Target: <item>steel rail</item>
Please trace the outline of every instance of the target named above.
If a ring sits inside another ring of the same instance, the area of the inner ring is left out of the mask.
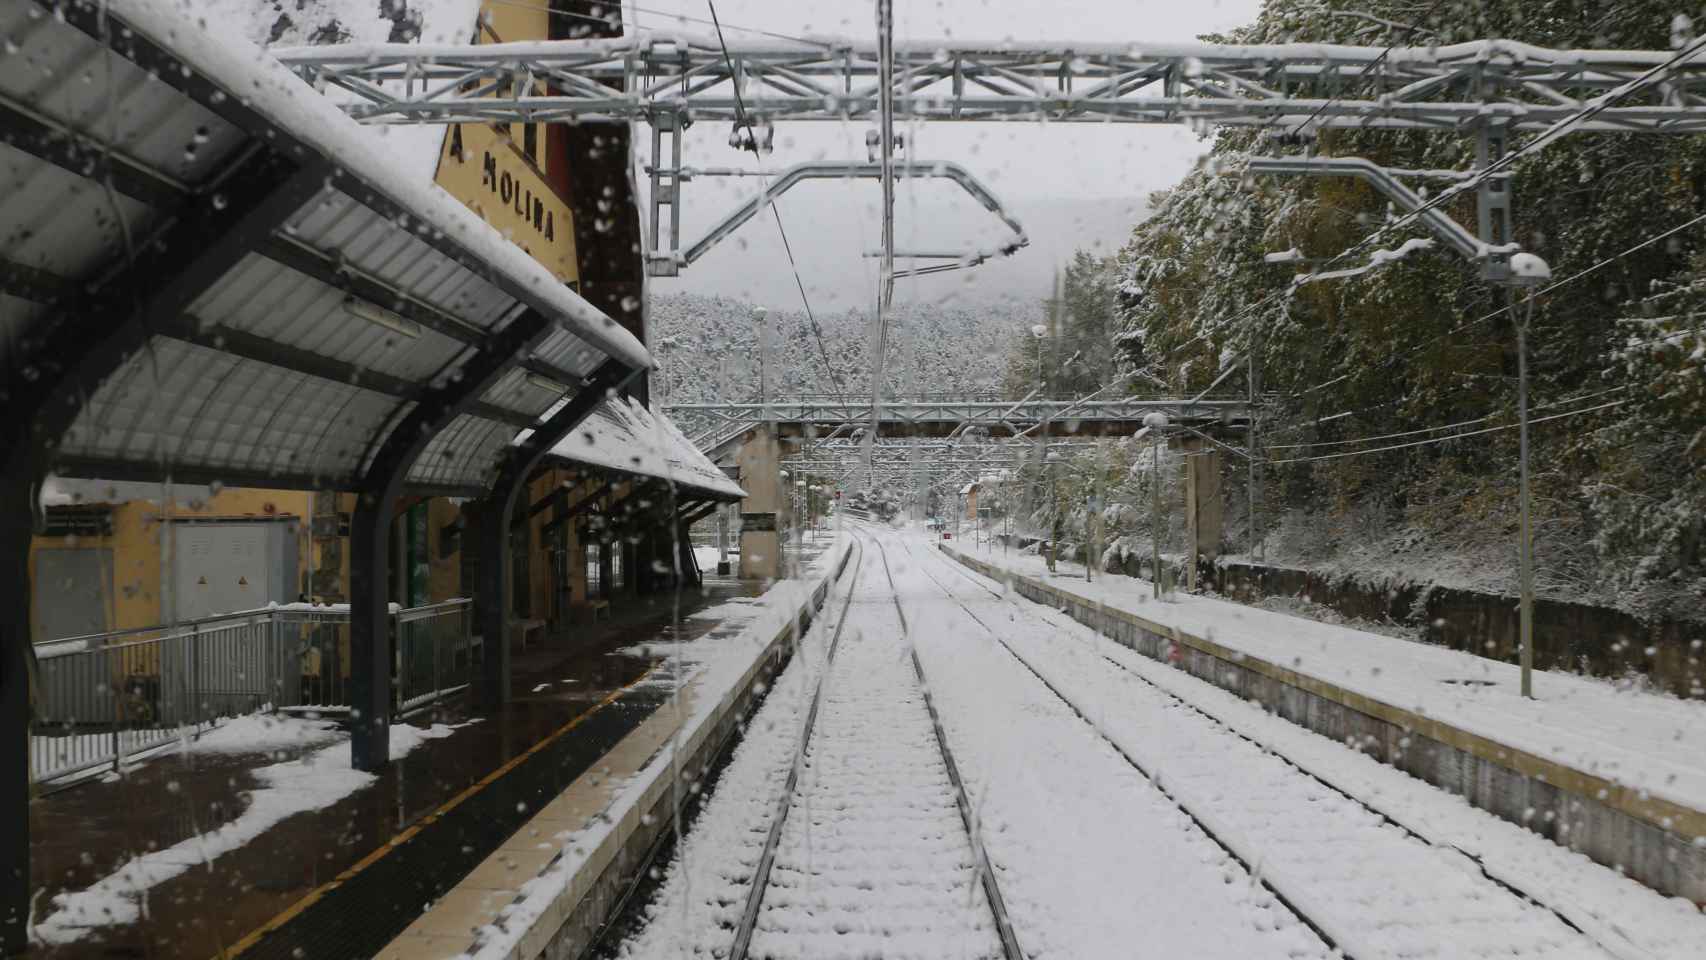
[[[765,844],[750,884],[742,915],[729,955],[730,960],[745,960],[780,842],[786,820],[804,763],[804,757],[815,725],[826,679],[833,662],[863,569],[864,542],[854,538],[859,550],[853,576],[828,649],[824,667],[818,678],[800,736],[798,749],[781,793],[777,800],[777,811],[772,820]]]
[[[915,645],[909,644],[910,658],[948,776],[955,789],[956,803],[970,843],[1003,951],[1004,960],[1023,960],[1024,955],[1016,938],[1005,903],[977,825],[978,821],[950,748]],[[891,591],[891,598],[902,623],[903,635],[909,636],[909,628],[900,600],[898,588],[888,563],[886,550],[879,539],[872,535],[872,541],[877,547]]]
[[[1065,706],[1088,725],[1133,769],[1143,777],[1211,841],[1236,862],[1294,916],[1320,938],[1330,951],[1336,951],[1347,960],[1355,960],[1319,922],[1309,916],[1290,898],[1260,872],[1259,866],[1242,855],[1191,810],[1149,769],[1140,763],[1021,655],[950,590],[921,566],[920,571],[975,622],[979,624],[998,644]],[[997,597],[1006,599],[993,590],[988,590]]]
[[[594,930],[581,957],[603,956],[605,949],[614,949],[616,945],[607,939],[618,927],[618,921],[626,914],[644,879],[653,874],[654,866],[672,840],[678,839],[675,825],[667,825],[647,847],[634,871],[633,881],[627,884]],[[729,760],[736,741],[743,737],[747,724],[767,700],[768,690],[754,697],[741,722],[732,725],[715,750],[709,769],[716,769]],[[708,800],[715,788],[714,782],[709,782],[706,789],[695,791],[682,805],[681,821],[686,823],[700,804]],[[844,576],[851,557],[844,556],[829,579],[829,583],[837,582]],[[854,580],[850,581],[849,598],[852,594],[852,583],[856,583],[858,571],[855,566]],[[824,604],[828,602],[828,587],[826,583]],[[839,638],[840,628],[839,623],[835,634]],[[845,606],[840,619],[845,620]]]
[[[1295,772],[1352,803],[1414,840],[1436,849],[1449,850],[1468,859],[1485,879],[1534,907],[1548,912],[1566,926],[1614,955],[1618,952],[1614,946],[1604,943],[1560,909],[1541,900],[1538,896],[1491,872],[1481,857],[1454,844],[1435,842],[1331,780],[1305,768],[1254,737],[1241,731],[1212,714],[1133,670],[1125,664],[1103,652],[1102,658],[1132,678],[1144,684],[1175,704],[1205,719],[1226,732],[1257,747]],[[944,586],[926,571],[925,575],[934,582],[993,636],[1017,660],[1082,719],[1096,727],[1082,711],[1039,673]],[[991,589],[956,562],[945,564],[977,587],[999,600],[1013,602],[1013,597]],[[1136,764],[1097,727],[1098,732],[1135,768]],[[1041,617],[1051,614],[1051,608],[1039,604],[1036,612]],[[1314,927],[1294,906],[1287,904],[1301,921]],[[924,551],[943,559],[936,551]]]

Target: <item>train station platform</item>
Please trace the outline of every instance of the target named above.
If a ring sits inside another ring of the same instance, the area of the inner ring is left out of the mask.
[[[670,662],[677,644],[734,643],[797,616],[805,590],[793,579],[768,586],[708,575],[702,587],[626,598],[605,622],[580,626],[514,653],[512,700],[494,713],[475,713],[463,700],[452,700],[390,728],[394,762],[378,776],[350,769],[348,733],[328,720],[256,715],[229,721],[199,739],[139,762],[130,769],[44,797],[30,806],[34,951],[42,957],[372,957],[504,844],[563,789],[577,782],[604,780],[611,750],[665,708],[678,684],[693,679],[696,668]],[[808,564],[833,546],[828,538],[806,550]]]
[[[1138,653],[1173,665],[1304,727],[1462,797],[1468,803],[1539,834],[1663,893],[1706,905],[1706,701],[1643,691],[1600,679],[1553,672],[1535,672],[1533,700],[1520,696],[1519,667],[1455,650],[1318,622],[1183,592],[1157,601],[1149,581],[1104,573],[1087,582],[1083,565],[1061,561],[1052,573],[1041,557],[995,546],[936,543],[939,549],[966,567],[1006,584],[1019,595],[1058,610]]]

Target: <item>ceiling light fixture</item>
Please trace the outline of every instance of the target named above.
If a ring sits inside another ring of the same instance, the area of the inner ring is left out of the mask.
[[[353,316],[375,324],[403,336],[417,340],[422,334],[422,327],[418,322],[354,297],[346,297],[343,303],[344,310]]]
[[[533,372],[527,372],[524,379],[527,383],[533,386],[559,395],[568,393],[569,389],[556,381]]]

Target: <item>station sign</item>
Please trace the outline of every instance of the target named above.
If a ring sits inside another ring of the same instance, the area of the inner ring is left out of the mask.
[[[572,214],[569,207],[508,135],[484,124],[460,124],[450,127],[439,163],[437,182],[563,282],[578,284]]]
[[[741,513],[741,525],[743,532],[754,532],[773,531],[777,530],[777,515],[773,512],[747,513]]]

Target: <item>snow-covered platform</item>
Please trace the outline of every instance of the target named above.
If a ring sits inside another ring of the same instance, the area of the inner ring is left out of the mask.
[[[39,892],[31,926],[41,956],[69,960],[125,953],[159,958],[373,956],[491,854],[575,778],[611,763],[611,751],[650,720],[672,713],[672,639],[739,650],[738,640],[799,603],[792,582],[765,591],[757,584],[710,578],[703,590],[630,599],[610,619],[517,651],[512,699],[498,711],[472,718],[458,700],[391,728],[396,762],[378,776],[349,769],[349,734],[331,721],[260,714],[236,719],[97,782],[86,783],[31,803],[33,886]],[[530,874],[516,860],[502,875]]]
[[[665,703],[606,750],[597,761],[536,810],[524,824],[378,954],[382,960],[430,960],[442,957],[496,958],[579,955],[592,942],[645,861],[645,855],[671,825],[674,809],[690,794],[728,743],[843,569],[849,554],[849,542],[837,538],[812,555],[799,578],[779,581],[754,602],[704,611],[722,620],[722,626],[682,644],[667,644],[636,651],[665,658],[642,685],[665,697]]]
[[[1706,904],[1706,703],[1628,689],[1602,680],[1545,672],[1535,676],[1536,700],[1520,697],[1518,667],[1460,652],[1187,594],[1157,602],[1147,581],[1110,574],[1087,582],[1081,565],[1060,563],[1055,574],[1035,555],[939,544],[942,551],[1029,599],[1048,605],[1143,654],[1165,661],[1320,734],[1336,739],[1665,893]]]

